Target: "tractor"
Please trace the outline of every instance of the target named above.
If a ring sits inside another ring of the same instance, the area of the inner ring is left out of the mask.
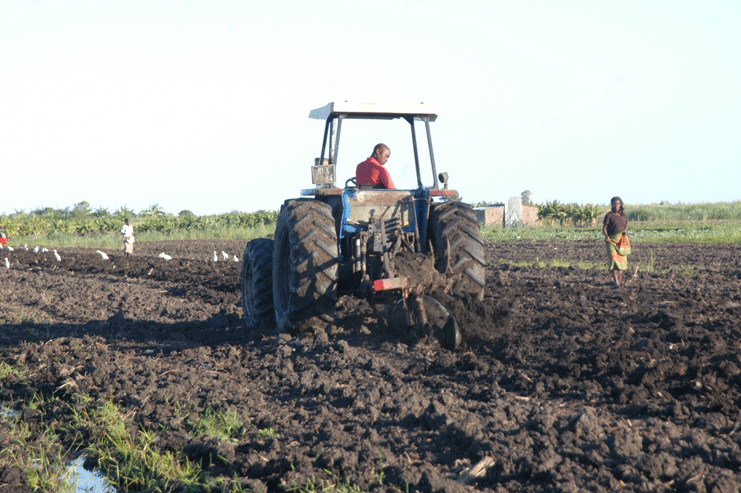
[[[284,332],[299,332],[309,327],[323,327],[332,322],[332,313],[339,294],[391,298],[388,321],[395,331],[434,334],[446,348],[456,349],[461,337],[456,322],[443,305],[400,268],[402,258],[422,261],[447,281],[446,293],[482,300],[485,287],[484,245],[476,215],[470,206],[455,200],[457,192],[448,188],[448,173],[437,173],[429,124],[437,119],[436,109],[428,104],[390,104],[335,102],[311,111],[308,117],[325,121],[321,152],[311,169],[313,187],[302,190],[300,198],[286,200],[281,208],[273,239],[263,238],[249,241],[244,251],[241,281],[245,325],[253,330],[277,329]],[[344,122],[353,125],[356,120],[377,120],[384,122],[397,119],[407,122],[411,130],[411,147],[416,175],[416,187],[409,189],[381,189],[355,185],[355,168],[360,156],[346,168],[351,175],[340,188],[336,184],[341,132]],[[427,139],[427,149],[418,148],[416,128],[423,125]],[[420,158],[422,152],[429,160],[430,171],[421,169]]]

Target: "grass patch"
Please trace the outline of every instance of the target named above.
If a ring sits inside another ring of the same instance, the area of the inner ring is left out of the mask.
[[[630,220],[635,221],[676,222],[699,221],[719,221],[728,220],[737,221],[741,220],[741,201],[729,202],[686,204],[682,203],[672,204],[667,203],[655,204],[626,205],[626,211]]]
[[[208,408],[202,412],[197,420],[192,424],[191,435],[195,437],[204,436],[208,436],[228,441],[236,441],[244,435],[245,431],[245,426],[241,421],[235,409],[226,410],[222,409]]]
[[[26,379],[30,374],[30,372],[26,366],[21,364],[13,365],[6,362],[0,362],[0,383],[5,381],[10,378],[22,380]]]
[[[675,266],[670,269],[683,276],[690,276],[690,277],[698,275],[698,270],[697,266],[691,265],[679,265]]]
[[[572,266],[571,262],[570,262],[563,260],[555,259],[550,262],[550,267],[557,268],[559,267],[568,268]]]
[[[653,249],[649,249],[648,257],[646,261],[639,264],[639,268],[647,272],[655,272],[655,252]]]
[[[24,474],[27,484],[35,491],[45,491],[64,492],[71,491],[72,486],[68,478],[59,473],[64,470],[66,463],[65,457],[69,451],[64,448],[57,432],[51,425],[42,425],[42,432],[37,440],[28,423],[23,420],[21,413],[9,411],[0,413],[0,423],[4,423],[3,428],[7,437],[0,450],[0,468],[17,468]],[[49,404],[46,400],[39,400],[40,394],[33,393],[33,406],[27,406],[28,409],[39,410],[41,402]]]
[[[157,241],[180,240],[246,240],[265,237],[274,234],[275,225],[261,225],[254,227],[215,227],[193,230],[177,230],[170,233],[152,232],[135,233],[137,243]],[[16,236],[12,238],[13,245],[28,245],[29,249],[35,246],[61,248],[114,249],[121,248],[121,237],[119,233],[95,233],[80,235],[73,233],[54,233],[47,236]]]
[[[319,480],[314,477],[309,478],[306,482],[302,484],[295,481],[283,484],[283,488],[288,492],[295,493],[361,493],[366,490],[361,489],[359,486],[352,484],[348,481],[344,482],[337,478],[328,471],[325,471],[330,478]]]
[[[270,428],[260,429],[257,434],[257,438],[264,438],[268,437],[275,438],[279,438],[280,436],[271,426]]]
[[[606,263],[579,261],[575,263],[562,259],[554,259],[547,261],[535,259],[531,261],[523,261],[499,262],[497,265],[504,268],[573,268],[577,268],[583,270],[602,270],[606,269]],[[679,265],[664,269],[658,273],[667,274],[672,273],[689,277],[697,275],[701,266],[691,265]],[[647,258],[634,265],[642,272],[658,272],[655,265],[656,258],[654,249],[649,249]]]
[[[629,223],[629,234],[632,240],[660,243],[737,243],[741,242],[741,223],[737,221],[686,221],[679,223],[645,223],[639,222]]]
[[[585,228],[550,226],[540,226],[534,227],[526,226],[505,228],[497,225],[490,225],[482,228],[481,231],[483,238],[496,241],[517,241],[540,240],[586,240],[597,239],[598,232],[596,228]]]
[[[552,259],[554,260],[546,261],[539,260],[527,261],[501,262],[498,264],[503,267],[514,268],[512,267],[525,268],[537,267],[542,268],[556,268],[560,267],[565,268],[569,268],[573,267],[584,270],[599,269],[604,268],[604,264],[600,263],[580,261],[575,263],[562,259]]]
[[[205,486],[199,466],[181,455],[170,451],[160,452],[155,445],[155,434],[147,430],[139,430],[135,433],[130,433],[131,421],[130,416],[124,415],[117,404],[111,401],[104,401],[89,405],[90,397],[82,396],[78,401],[88,404],[78,410],[76,405],[69,407],[75,419],[72,427],[79,437],[88,436],[97,438],[94,442],[86,444],[81,442],[77,445],[83,449],[85,454],[97,459],[100,468],[109,480],[117,487],[127,491],[157,491],[158,486],[178,484],[191,489],[199,485]]]
[[[629,226],[629,234],[631,241],[642,242],[669,243],[741,243],[741,221],[689,221],[665,223],[638,221],[630,221]],[[587,240],[601,241],[603,238],[601,226],[590,227],[532,226],[506,228],[496,225],[482,227],[482,236],[486,239],[497,241],[522,241],[535,240],[539,241],[558,240],[574,241]]]

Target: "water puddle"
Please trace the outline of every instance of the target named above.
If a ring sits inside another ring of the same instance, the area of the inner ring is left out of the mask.
[[[8,419],[16,417],[20,414],[8,405],[4,404],[1,405],[0,406],[0,419]]]
[[[87,471],[83,466],[85,459],[83,455],[74,460],[70,465],[65,474],[73,488],[74,493],[117,493],[116,489],[106,481],[103,475],[100,471]]]

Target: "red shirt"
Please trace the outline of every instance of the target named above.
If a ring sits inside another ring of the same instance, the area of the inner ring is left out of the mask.
[[[356,172],[356,183],[358,186],[363,185],[376,185],[381,184],[388,189],[394,189],[395,186],[388,170],[373,157],[369,157],[367,160],[357,165]]]

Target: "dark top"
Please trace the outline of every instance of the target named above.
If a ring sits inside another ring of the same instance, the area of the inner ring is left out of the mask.
[[[612,236],[620,233],[627,230],[628,222],[628,218],[626,214],[621,214],[613,212],[610,212],[605,215],[603,222],[603,225],[607,226],[607,232],[608,236]]]

